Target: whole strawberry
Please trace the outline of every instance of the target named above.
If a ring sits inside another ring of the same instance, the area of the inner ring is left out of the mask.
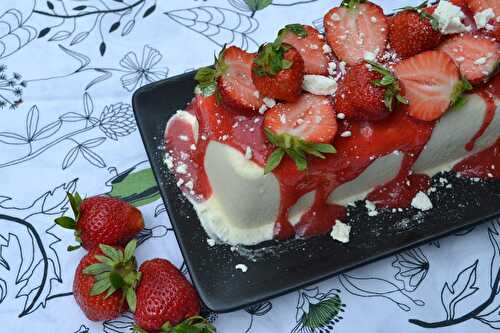
[[[261,95],[275,99],[292,102],[297,100],[301,93],[304,74],[304,62],[299,52],[290,44],[282,43],[280,37],[274,42],[261,46],[252,66],[252,79],[255,86],[259,91]]]
[[[396,102],[407,103],[405,99],[399,95],[400,90],[398,81],[389,71],[377,63],[371,62],[355,65],[348,70],[344,79],[340,84],[336,92],[335,101],[335,110],[337,113],[343,113],[347,119],[375,121],[380,120],[389,116]]]
[[[125,248],[113,247],[105,245],[101,245],[92,249],[87,255],[82,258],[76,270],[73,285],[73,294],[76,301],[89,320],[95,321],[108,320],[116,318],[129,308],[133,311],[135,310],[136,299],[134,289],[140,278],[140,274],[136,270],[136,263],[134,255],[137,242],[133,240]]]
[[[89,251],[100,244],[104,244],[113,246],[118,245],[124,246],[129,241],[140,231],[144,228],[144,221],[141,213],[138,209],[126,202],[115,198],[104,196],[97,196],[86,198],[83,201],[78,193],[74,195],[68,192],[68,196],[75,218],[73,219],[66,216],[56,218],[55,222],[65,228],[75,230],[75,236],[80,245],[67,247],[70,251],[82,246]]]
[[[197,293],[180,271],[167,260],[163,259],[155,259],[144,262],[139,269],[142,275],[141,280],[136,290],[137,298],[137,304],[135,314],[136,329],[140,332],[148,331],[153,332],[161,330],[161,332],[179,332],[182,330],[173,330],[174,326],[182,326],[197,325],[201,329],[195,332],[215,332],[215,329],[203,319],[197,316],[200,310],[200,303]],[[206,331],[202,331],[201,328],[206,328]]]
[[[389,42],[392,48],[403,58],[407,58],[427,50],[433,49],[438,46],[441,41],[442,36],[439,30],[437,20],[424,10],[424,7],[405,7],[406,10],[398,13],[389,20]]]

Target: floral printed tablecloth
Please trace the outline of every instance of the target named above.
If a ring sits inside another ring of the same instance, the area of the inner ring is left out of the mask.
[[[146,219],[146,230],[140,235],[139,260],[161,255],[186,270],[143,148],[131,110],[131,95],[134,90],[147,83],[184,72],[211,63],[213,55],[225,42],[252,50],[275,34],[282,25],[293,22],[309,23],[322,30],[321,17],[337,0],[1,0],[0,7],[0,320],[2,332],[130,332],[132,319],[129,313],[116,320],[94,323],[86,319],[71,296],[73,272],[84,251],[66,252],[66,247],[74,242],[72,234],[55,226],[53,220],[69,209],[64,192],[76,190],[86,195],[107,194],[127,200],[141,209]],[[209,315],[220,333],[259,332],[484,332],[500,328],[500,298],[498,294],[500,277],[500,219],[482,225],[335,277],[325,282],[234,313]],[[378,0],[386,11],[420,1]]]

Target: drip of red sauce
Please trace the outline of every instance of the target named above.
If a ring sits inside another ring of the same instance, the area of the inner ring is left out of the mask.
[[[483,179],[500,179],[500,137],[493,146],[468,157],[454,166],[453,170],[462,174],[463,176],[471,178],[475,177]]]
[[[482,98],[486,105],[486,109],[482,124],[478,131],[476,133],[471,139],[465,146],[467,151],[472,151],[476,142],[484,133],[493,120],[494,119],[496,106],[492,95],[486,90],[481,90],[476,93]]]
[[[275,239],[287,239],[295,235],[308,237],[329,232],[337,219],[345,218],[346,208],[329,202],[330,194],[341,185],[353,180],[369,167],[374,160],[392,153],[404,154],[404,158],[396,178],[384,185],[377,187],[368,195],[368,199],[380,207],[408,207],[417,191],[425,191],[431,183],[428,176],[411,173],[411,169],[431,135],[436,122],[426,122],[413,119],[400,110],[396,110],[390,117],[378,122],[353,122],[343,121],[340,125],[339,134],[348,129],[353,134],[346,138],[338,136],[334,142],[338,152],[323,160],[311,157],[306,171],[299,172],[292,160],[286,157],[277,169],[273,171],[279,182],[281,198],[278,217],[275,223],[274,233]],[[186,176],[193,181],[193,192],[197,194],[196,200],[203,200],[209,198],[212,191],[203,166],[205,153],[209,142],[214,140],[235,148],[244,153],[247,147],[251,148],[253,161],[263,167],[267,158],[274,149],[266,139],[262,129],[263,116],[255,114],[241,114],[217,105],[215,96],[206,97],[196,96],[186,111],[195,115],[199,123],[198,141],[196,143],[190,126],[181,120],[174,120],[165,136],[167,150],[174,160],[174,169],[185,163],[185,173],[180,174],[176,172],[178,179]],[[499,140],[495,145],[466,159],[454,167],[455,171],[481,178],[499,178],[500,165],[499,150]],[[292,226],[288,218],[288,212],[301,196],[315,190],[314,202],[296,225]],[[491,121],[491,115],[496,109],[490,105],[491,95],[499,91],[498,80],[492,80],[498,83],[490,84],[488,92],[480,92],[490,109],[482,126],[471,145],[482,135]],[[189,188],[183,188],[184,192],[192,193]],[[194,143],[197,149],[190,149]]]
[[[418,155],[431,136],[435,122],[425,122],[416,120],[408,116],[402,111],[395,111],[390,117],[381,122],[343,122],[341,131],[350,130],[352,135],[346,138],[337,137],[335,143],[338,153],[330,156],[324,160],[311,157],[306,171],[299,172],[292,160],[286,157],[274,173],[280,184],[281,202],[274,230],[275,238],[286,239],[296,235],[308,237],[329,232],[336,220],[344,218],[346,213],[345,207],[331,203],[328,199],[330,195],[337,187],[356,178],[378,158],[395,152],[405,155],[399,174],[395,181],[385,185],[384,191],[379,191],[374,195],[376,204],[382,207],[403,207],[408,205],[416,190],[421,190],[428,186],[428,179],[419,175],[411,175],[410,170]],[[172,123],[166,135],[167,147],[171,148],[174,161],[180,160],[187,165],[188,172],[194,176],[194,192],[202,194],[202,198],[208,198],[211,192],[206,174],[202,167],[206,149],[209,141],[215,140],[233,147],[244,153],[247,146],[252,148],[252,160],[263,167],[267,158],[274,148],[268,142],[262,130],[262,115],[243,115],[217,105],[214,96],[206,97],[196,96],[187,111],[197,116],[199,124],[199,136],[195,151],[189,148],[194,140],[192,134],[188,136],[189,140],[183,142],[179,137],[186,132],[186,128]],[[288,212],[301,196],[315,190],[314,202],[311,207],[301,218],[297,225],[291,226],[288,217]],[[400,187],[398,183],[405,184],[408,180],[413,185]]]

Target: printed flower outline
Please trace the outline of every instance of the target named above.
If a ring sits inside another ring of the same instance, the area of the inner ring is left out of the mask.
[[[325,293],[319,291],[319,287],[305,289],[300,291],[297,306],[296,318],[297,324],[292,331],[292,333],[322,333],[331,331],[336,323],[343,319],[341,315],[346,305],[342,303],[340,295],[340,290],[336,289],[332,289]]]
[[[168,68],[165,67],[161,68],[156,68],[158,64],[163,58],[161,54],[158,50],[153,48],[148,45],[144,45],[141,61],[139,61],[135,52],[130,51],[121,59],[119,63],[126,73],[121,78],[122,85],[127,91],[131,92],[145,84],[160,80],[166,78],[168,73]]]
[[[397,254],[395,259],[391,265],[399,271],[394,276],[396,280],[403,282],[403,289],[409,292],[415,291],[425,278],[429,269],[429,264],[428,260],[420,248],[416,248],[408,251]]]

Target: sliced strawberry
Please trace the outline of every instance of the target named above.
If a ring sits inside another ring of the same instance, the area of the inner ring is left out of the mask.
[[[345,61],[347,64],[352,65],[362,62],[365,57],[376,58],[384,52],[387,43],[388,25],[386,17],[384,16],[382,8],[370,2],[358,3],[362,1],[350,0],[352,1],[344,1],[342,5],[331,9],[324,17],[324,24],[327,41],[339,59]]]
[[[395,73],[402,87],[403,95],[410,102],[406,109],[409,115],[418,119],[429,121],[437,119],[443,115],[453,103],[455,103],[463,91],[458,68],[447,54],[441,51],[426,51],[408,59],[404,60],[395,66]]]
[[[265,114],[264,127],[276,134],[288,134],[299,138],[307,142],[320,143],[327,143],[332,141],[337,131],[337,125],[335,113],[331,104],[327,97],[304,93],[296,102],[290,103],[280,103],[268,110]]]
[[[500,21],[497,20],[500,15],[500,0],[468,0],[468,7],[474,16],[479,29],[483,29],[484,27],[486,33],[498,40],[500,39]],[[479,18],[488,12],[494,15],[486,15],[488,18],[487,22],[480,22],[484,20]]]
[[[253,83],[251,69],[256,54],[248,53],[237,47],[231,46],[224,51],[222,55],[222,60],[226,67],[221,75],[217,78],[217,89],[224,105],[230,108],[245,112],[257,112],[263,103],[262,97]]]
[[[448,40],[441,45],[439,49],[449,55],[459,67],[461,75],[474,84],[479,84],[487,80],[494,71],[500,56],[500,44],[492,41],[488,38],[478,36],[466,35],[458,35]]]
[[[332,51],[329,45],[325,42],[324,38],[314,27],[307,25],[302,25],[307,35],[303,38],[292,31],[286,29],[283,34],[282,41],[291,45],[298,50],[304,61],[304,70],[306,74],[328,75],[328,64],[332,59]]]

